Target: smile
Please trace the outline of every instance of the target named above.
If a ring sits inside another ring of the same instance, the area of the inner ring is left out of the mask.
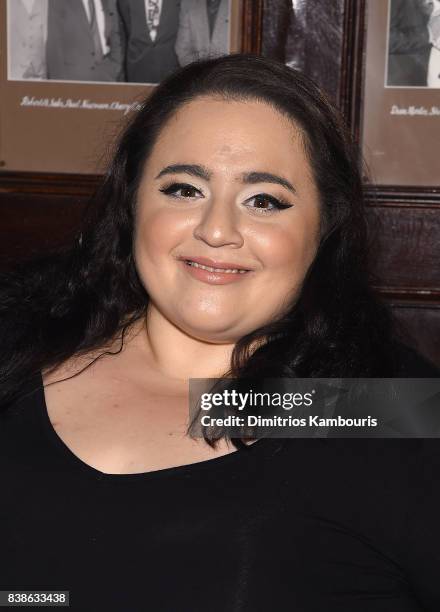
[[[191,266],[212,272],[227,273],[238,274],[236,273],[243,274],[247,272],[247,270],[231,269],[217,268],[211,267],[197,263],[192,261],[186,260],[185,263],[190,266]]]
[[[216,268],[208,266],[187,260],[181,260],[180,264],[190,276],[200,282],[210,285],[222,285],[239,283],[250,276],[252,277],[251,271],[247,270]]]

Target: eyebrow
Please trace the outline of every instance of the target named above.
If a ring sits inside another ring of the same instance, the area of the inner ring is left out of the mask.
[[[254,171],[255,172],[246,173],[242,175],[242,179],[244,183],[249,184],[253,184],[263,182],[278,184],[285,187],[293,193],[296,194],[296,190],[294,186],[286,179],[280,176],[271,173]]]
[[[287,179],[269,172],[257,171],[253,171],[251,172],[243,173],[241,176],[241,181],[246,184],[254,184],[262,182],[266,182],[280,185],[286,188],[294,194],[298,193],[295,188]],[[209,181],[212,175],[212,174],[205,166],[194,164],[173,164],[164,167],[154,179],[158,179],[167,174],[175,174],[184,173]]]
[[[190,164],[173,164],[167,166],[161,170],[155,178],[156,180],[167,174],[174,174],[185,173],[208,181],[211,177],[211,172],[206,168],[200,165]]]

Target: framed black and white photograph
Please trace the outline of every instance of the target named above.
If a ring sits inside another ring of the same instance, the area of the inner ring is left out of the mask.
[[[217,56],[252,48],[252,39],[258,40],[254,16],[259,3],[242,0],[0,0],[1,53],[0,82],[0,165],[3,171],[22,172],[41,172],[95,175],[101,174],[107,160],[102,155],[103,143],[111,144],[121,127],[152,89],[177,68],[197,59]]]
[[[440,88],[440,0],[390,0],[388,8],[388,33],[386,87],[419,87]]]
[[[361,130],[363,152],[373,183],[384,186],[409,186],[420,189],[438,186],[438,144],[440,140],[440,68],[438,61],[440,54],[439,48],[440,0],[368,0],[366,14],[366,28]]]
[[[7,0],[8,80],[54,80],[58,81],[157,84],[175,69],[199,58],[211,57],[229,53],[231,49],[231,0]]]

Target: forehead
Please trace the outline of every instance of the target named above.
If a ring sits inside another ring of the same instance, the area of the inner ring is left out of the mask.
[[[154,148],[150,160],[153,164],[169,163],[171,158],[178,161],[187,160],[203,162],[209,161],[214,164],[234,166],[241,165],[269,164],[287,172],[293,166],[301,166],[307,172],[309,163],[305,152],[301,130],[291,120],[267,103],[254,100],[239,101],[222,99],[211,97],[203,97],[192,101],[183,106],[170,119],[163,128]]]

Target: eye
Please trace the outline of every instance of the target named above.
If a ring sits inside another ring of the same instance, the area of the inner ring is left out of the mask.
[[[169,185],[158,190],[166,195],[178,198],[183,198],[188,199],[197,197],[203,195],[200,190],[189,184],[183,183],[173,183]]]
[[[290,208],[294,205],[291,205],[286,202],[268,194],[263,193],[252,197],[246,202],[254,202],[255,206],[248,207],[260,214],[265,214],[274,212],[278,212],[284,209]]]

